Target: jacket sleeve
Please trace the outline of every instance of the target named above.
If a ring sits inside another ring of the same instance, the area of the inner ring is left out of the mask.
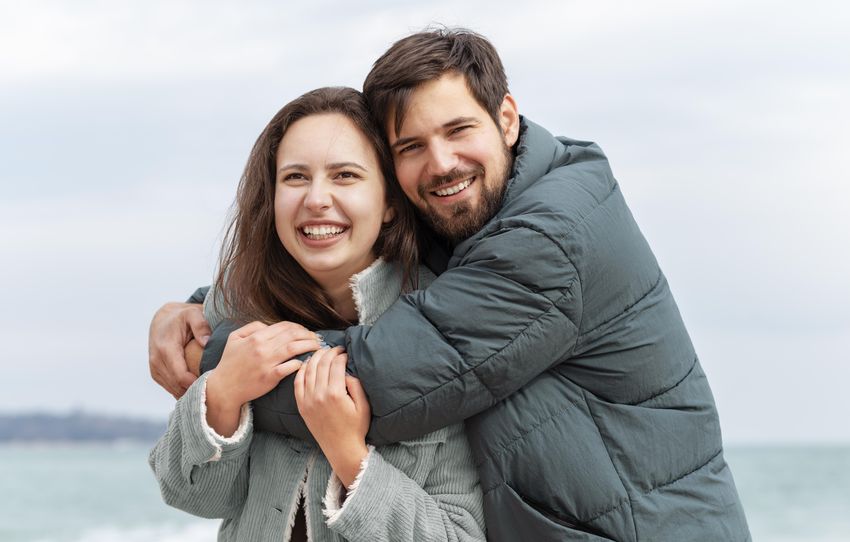
[[[233,437],[225,439],[214,434],[205,421],[205,394],[206,376],[202,376],[192,385],[184,396],[179,399],[169,419],[168,428],[150,453],[149,463],[159,484],[163,500],[171,506],[203,518],[232,518],[238,514],[247,496],[248,478],[248,451],[252,438],[251,415],[245,406],[239,428]]]
[[[371,326],[349,327],[346,344],[352,372],[360,379],[368,395],[373,415],[368,441],[377,444],[407,440],[466,419],[486,409],[516,391],[545,370],[568,358],[576,342],[581,314],[581,291],[577,270],[559,244],[544,232],[525,226],[500,229],[474,241],[471,247],[459,247],[464,255],[426,289],[403,296]]]
[[[412,445],[410,453],[416,453],[416,469],[427,469],[422,485],[387,461],[376,449],[371,447],[357,478],[340,505],[341,496],[345,491],[335,474],[331,476],[324,504],[328,527],[348,540],[359,541],[421,540],[430,542],[463,541],[485,541],[482,494],[469,447],[465,440],[462,423],[446,429],[446,441],[433,446],[425,445]]]
[[[304,441],[317,444],[298,411],[294,393],[294,383],[295,375],[290,375],[269,393],[252,401],[254,427],[260,430],[294,436]],[[238,324],[229,318],[216,287],[212,285],[205,294],[204,314],[213,331],[203,351],[200,369],[202,374],[215,368],[220,362],[230,333],[239,328]],[[334,335],[334,345],[343,344],[342,332],[327,332]],[[304,355],[301,359],[308,359]]]

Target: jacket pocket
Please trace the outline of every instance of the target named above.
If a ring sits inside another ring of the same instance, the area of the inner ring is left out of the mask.
[[[539,502],[524,495],[519,493],[514,490],[519,497],[524,503],[549,520],[565,528],[593,536],[593,540],[612,541],[604,533],[586,524],[582,524],[574,520],[565,517],[553,511]]]

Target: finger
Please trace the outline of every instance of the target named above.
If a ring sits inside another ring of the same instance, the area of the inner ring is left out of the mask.
[[[348,392],[355,404],[356,409],[359,411],[364,408],[368,409],[370,407],[366,393],[358,379],[350,375],[346,375],[345,378],[346,387]]]
[[[325,349],[319,358],[315,368],[315,384],[314,393],[323,398],[326,397],[329,391],[329,377],[331,364],[338,352],[334,349]]]
[[[187,370],[179,376],[177,382],[180,387],[180,396],[187,391],[190,386],[197,380],[197,376]]]
[[[307,352],[318,350],[321,345],[315,333],[295,324],[288,322],[280,322],[270,326],[264,335],[268,337],[271,346],[276,350],[280,350],[284,357],[283,359],[288,359]],[[300,346],[289,346],[293,343],[298,343]]]
[[[346,371],[347,355],[343,353],[335,356],[331,364],[329,376],[329,389],[343,393],[345,392],[346,386],[345,375],[346,377]]]
[[[187,308],[185,313],[187,322],[195,339],[203,346],[205,346],[211,334],[211,330],[208,323],[205,318],[203,312],[203,306],[199,304],[194,304]]]
[[[279,381],[296,372],[300,369],[303,364],[300,360],[294,359],[282,363],[274,367],[273,372],[278,381]]]
[[[287,321],[282,321],[274,324],[270,327],[277,327],[281,329],[286,329],[295,332],[303,333],[304,332],[311,334],[314,336],[317,335],[302,325],[293,322]]]
[[[300,412],[304,400],[305,392],[304,394],[305,383],[304,385],[305,379],[306,369],[309,363],[303,363],[299,368],[296,374],[294,382],[294,392],[297,404]]]
[[[184,355],[184,351],[182,347],[176,346],[180,343],[174,343],[163,349],[160,357],[161,375],[166,381],[167,387],[172,394],[182,395],[195,379],[189,371]]]
[[[230,337],[245,338],[250,336],[265,329],[270,326],[258,321],[254,321],[239,328],[232,332],[231,331]]]
[[[153,380],[166,391],[177,399],[178,388],[170,384],[169,379],[164,376],[160,364],[154,364],[152,359],[150,366],[151,375]]]
[[[281,334],[301,338],[301,337],[308,338],[316,337],[314,333],[301,326],[290,322],[283,321],[268,325],[266,330],[264,333],[266,337],[270,338]]]
[[[310,338],[293,341],[279,341],[275,340],[275,344],[273,348],[274,356],[279,360],[287,360],[309,352],[314,352],[321,349],[319,342]]]
[[[304,392],[305,396],[312,396],[315,390],[316,372],[316,367],[323,354],[328,349],[320,349],[313,354],[308,361],[304,370]]]
[[[186,392],[176,381],[162,375],[160,375],[155,379],[160,386],[176,399],[179,399]]]

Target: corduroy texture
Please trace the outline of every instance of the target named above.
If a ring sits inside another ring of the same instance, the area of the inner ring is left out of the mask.
[[[368,465],[360,473],[356,490],[350,491],[344,503],[332,502],[333,521],[327,522],[322,500],[331,484],[338,483],[320,449],[290,437],[253,432],[250,417],[245,415],[238,431],[245,433],[241,440],[228,443],[208,435],[202,412],[206,376],[202,376],[177,403],[166,434],[151,452],[150,461],[166,503],[201,517],[224,518],[219,534],[219,541],[287,541],[299,496],[304,494],[308,532],[314,542],[423,540],[428,541],[484,541],[482,496],[470,449],[461,424],[451,426],[410,441],[382,447],[370,452]],[[401,279],[395,266],[379,262],[354,278],[354,287],[363,319],[371,321],[396,299]],[[430,282],[430,276],[420,276],[420,281]],[[220,452],[220,460],[211,461]]]

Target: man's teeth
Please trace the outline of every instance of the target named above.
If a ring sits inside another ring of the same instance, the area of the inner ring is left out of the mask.
[[[469,186],[472,182],[473,178],[470,178],[456,185],[446,188],[438,190],[434,192],[437,196],[447,196],[455,194],[463,190]]]
[[[322,226],[305,226],[301,229],[307,238],[318,240],[330,238],[343,232],[346,228],[339,226],[320,225]]]

